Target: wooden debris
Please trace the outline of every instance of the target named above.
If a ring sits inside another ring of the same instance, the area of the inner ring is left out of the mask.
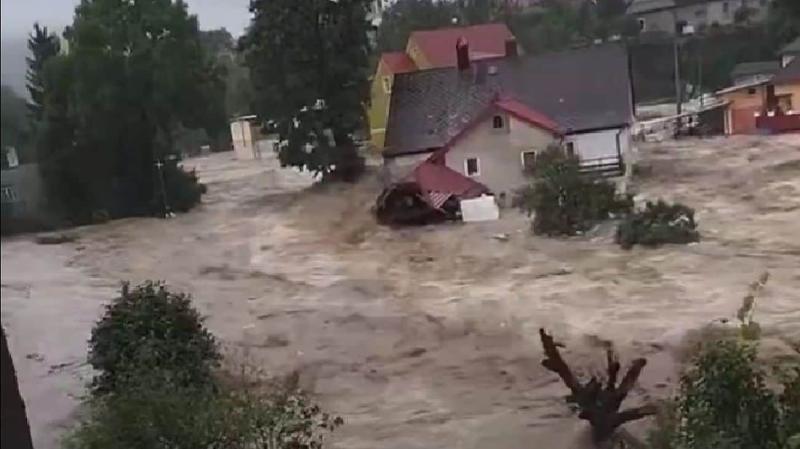
[[[610,439],[618,427],[627,422],[637,420],[656,413],[656,407],[652,405],[636,407],[620,411],[621,405],[637,381],[646,363],[646,358],[635,359],[617,386],[617,380],[621,367],[615,352],[611,348],[607,348],[607,376],[605,384],[594,375],[586,384],[578,380],[562,357],[555,341],[544,329],[539,329],[540,337],[545,355],[542,365],[559,376],[564,384],[572,392],[567,401],[575,403],[579,410],[579,418],[589,421],[592,429],[592,436],[595,443],[602,443]]]

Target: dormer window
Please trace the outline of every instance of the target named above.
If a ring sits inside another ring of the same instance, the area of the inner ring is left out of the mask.
[[[493,118],[493,128],[496,129],[503,129],[504,127],[504,121],[502,116],[500,115],[495,115]]]

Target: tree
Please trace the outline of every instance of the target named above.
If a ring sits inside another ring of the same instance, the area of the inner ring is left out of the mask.
[[[542,365],[549,370],[557,374],[571,392],[568,401],[577,405],[580,412],[578,416],[591,424],[594,443],[606,443],[622,424],[656,414],[656,409],[652,404],[619,411],[623,402],[635,385],[646,363],[646,359],[640,358],[633,361],[618,385],[617,380],[621,367],[615,352],[609,347],[606,352],[607,364],[607,377],[604,381],[593,376],[588,382],[581,382],[573,373],[568,364],[564,361],[552,336],[546,333],[544,329],[540,329],[539,333],[545,356]]]
[[[33,449],[29,425],[24,402],[20,394],[16,374],[8,346],[5,332],[2,328],[2,343],[0,365],[2,369],[2,425],[0,425],[0,433],[3,447],[10,447],[22,449]]]
[[[4,152],[7,147],[14,147],[16,150],[21,162],[27,162],[33,159],[30,146],[31,140],[31,126],[26,101],[21,97],[10,87],[3,85],[0,99],[2,103],[0,115],[0,140],[1,138],[0,146]],[[4,167],[7,162],[4,158],[2,162]]]
[[[429,0],[398,0],[383,12],[381,23],[377,31],[377,52],[398,51],[404,51],[409,36],[413,31],[434,29],[453,25],[454,19],[460,18],[460,11],[457,3],[451,2],[445,2]]]
[[[126,283],[123,287],[120,296],[112,301],[106,308],[103,316],[94,326],[89,344],[89,362],[99,373],[93,381],[94,392],[103,394],[120,390],[130,382],[137,383],[141,377],[156,378],[181,386],[206,386],[211,384],[211,370],[220,358],[214,337],[204,328],[201,317],[191,304],[191,298],[186,294],[169,292],[164,285],[151,282],[147,282],[131,290]],[[159,375],[154,377],[147,371],[157,371]]]
[[[35,121],[41,121],[44,105],[44,88],[43,71],[47,61],[58,54],[60,50],[60,42],[55,34],[50,33],[46,27],[42,27],[35,22],[33,31],[29,37],[27,45],[30,52],[30,56],[26,58],[28,69],[26,76],[27,88],[31,99],[29,105],[31,113]]]
[[[648,202],[643,210],[628,214],[618,227],[616,234],[616,240],[624,249],[630,249],[637,243],[645,246],[656,247],[666,243],[675,243],[684,244],[698,241],[700,236],[697,230],[697,224],[694,218],[694,210],[680,203],[668,204],[661,199],[657,202]]]
[[[77,7],[73,24],[64,35],[69,43],[69,53],[52,57],[44,66],[44,93],[43,130],[41,134],[42,173],[52,198],[73,221],[86,222],[99,210],[113,217],[169,211],[170,192],[161,186],[164,177],[179,177],[175,167],[157,168],[156,161],[162,161],[176,152],[174,133],[179,128],[205,128],[212,136],[225,129],[224,109],[218,106],[224,97],[224,85],[217,67],[205,54],[200,44],[196,18],[189,15],[185,2],[156,0],[131,2],[118,0],[85,0]]]
[[[363,164],[356,151],[353,133],[365,128],[365,108],[369,91],[367,71],[369,49],[368,36],[369,24],[366,19],[369,2],[365,0],[340,0],[335,2],[327,0],[252,0],[250,8],[254,18],[241,44],[254,86],[256,112],[267,126],[277,131],[280,141],[278,155],[282,165],[306,169],[329,177],[357,175]]]
[[[559,145],[553,145],[537,157],[531,183],[518,191],[513,203],[529,214],[535,213],[532,225],[534,233],[552,236],[559,235],[575,235],[585,231],[598,222],[609,218],[612,214],[629,212],[633,205],[632,196],[617,195],[614,183],[581,172],[578,158],[573,155],[567,155]]]

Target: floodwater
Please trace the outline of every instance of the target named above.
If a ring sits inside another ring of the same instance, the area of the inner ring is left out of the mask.
[[[550,239],[531,236],[525,216],[505,210],[501,221],[478,224],[455,224],[396,230],[376,226],[369,213],[380,186],[374,174],[355,186],[312,186],[311,177],[280,167],[270,155],[260,161],[235,161],[229,153],[188,160],[210,189],[199,208],[170,220],[135,218],[76,229],[77,241],[58,245],[38,245],[30,235],[2,241],[2,316],[38,449],[54,448],[64,427],[72,424],[78,399],[92,373],[84,361],[91,326],[123,280],[159,279],[192,294],[211,331],[221,339],[232,367],[243,362],[273,376],[298,371],[301,382],[329,410],[346,420],[330,441],[334,448],[515,448],[528,447],[587,448],[585,427],[564,404],[565,391],[555,375],[542,368],[537,329],[547,327],[566,345],[565,357],[584,373],[600,369],[604,342],[613,342],[625,360],[644,355],[650,362],[630,400],[631,404],[670,394],[675,384],[679,353],[686,333],[721,318],[733,318],[749,283],[765,270],[772,276],[757,304],[756,317],[779,352],[782,342],[800,340],[800,134],[775,137],[737,137],[649,144],[641,148],[642,174],[631,184],[640,199],[675,199],[695,208],[703,239],[697,244],[625,251],[613,244],[613,226],[602,226],[580,238]],[[629,426],[639,434],[647,422]]]

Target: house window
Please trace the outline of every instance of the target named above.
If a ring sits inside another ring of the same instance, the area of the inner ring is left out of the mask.
[[[792,95],[790,94],[783,94],[776,97],[778,107],[781,111],[786,112],[793,110]]]
[[[707,9],[704,7],[700,8],[695,11],[695,16],[699,18],[700,17],[705,17],[707,14]]]
[[[726,15],[729,14],[729,4],[726,0],[726,2],[723,2],[722,6],[722,10]]]
[[[637,18],[639,29],[641,31],[645,31],[646,27],[646,20],[643,18]]]
[[[382,83],[384,92],[388,94],[389,93],[391,92],[391,80],[389,76],[383,76],[382,79]]]
[[[504,122],[503,117],[499,115],[495,115],[493,118],[493,128],[496,129],[500,129],[504,128]]]
[[[465,172],[467,176],[478,176],[480,173],[479,162],[479,158],[467,158],[464,163],[465,167]]]
[[[755,87],[751,87],[747,89],[747,93],[748,95],[752,95],[756,94],[756,89]]]
[[[566,142],[565,147],[565,149],[567,156],[571,157],[575,157],[575,146],[574,142],[569,141],[571,142]]]
[[[531,172],[535,169],[536,155],[536,151],[530,150],[532,151],[523,151],[521,154],[521,161],[524,172]]]

